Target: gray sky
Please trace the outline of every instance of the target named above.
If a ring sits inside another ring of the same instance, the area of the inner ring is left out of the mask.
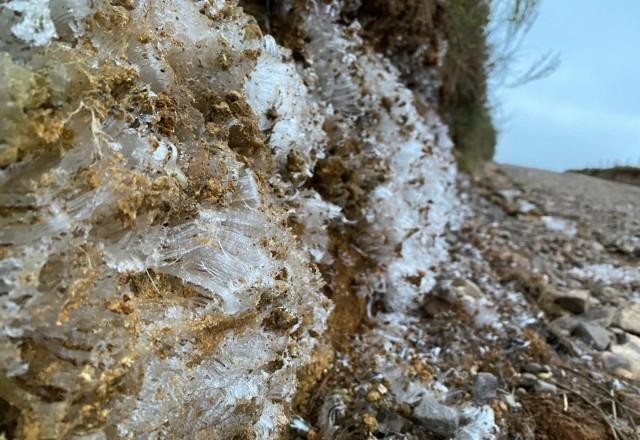
[[[561,65],[550,77],[515,88],[495,91],[497,107],[495,114],[496,124],[500,132],[496,156],[496,161],[559,171],[573,168],[610,166],[614,163],[640,165],[640,0],[543,0],[539,16],[522,47],[522,65],[549,50],[560,52]]]

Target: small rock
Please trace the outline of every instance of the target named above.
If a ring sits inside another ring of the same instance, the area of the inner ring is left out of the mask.
[[[534,385],[534,391],[540,393],[546,393],[553,394],[557,393],[557,386],[553,384],[540,380],[538,380]]]
[[[610,342],[609,332],[604,328],[596,324],[582,322],[573,330],[573,335],[579,338],[591,346],[601,351],[605,350],[609,346]]]
[[[567,335],[573,332],[580,322],[576,317],[568,315],[560,317],[551,322],[551,325],[558,330]]]
[[[459,294],[464,294],[469,295],[475,298],[482,298],[484,295],[481,289],[472,281],[467,279],[461,278],[457,278],[452,281],[452,285],[455,290]]]
[[[413,417],[428,430],[436,434],[444,436],[450,436],[454,435],[458,428],[459,422],[459,415],[456,409],[441,404],[433,398],[425,395],[413,412]]]
[[[524,370],[529,373],[536,374],[541,371],[542,371],[542,365],[538,363],[534,362],[530,362],[525,365]]]
[[[612,302],[616,303],[624,296],[621,292],[614,288],[610,286],[605,286],[600,289],[598,293],[598,297],[602,300],[608,302]]]
[[[506,202],[510,204],[515,202],[516,198],[522,195],[522,191],[521,191],[517,189],[504,189],[497,192]]]
[[[621,355],[615,354],[611,352],[604,352],[602,358],[603,362],[606,369],[611,373],[619,377],[626,379],[633,379],[633,375],[631,371],[631,365],[627,358]]]
[[[517,205],[517,211],[523,214],[528,214],[536,212],[539,212],[537,206],[534,204],[528,201],[529,200],[519,199]]]
[[[492,373],[481,372],[476,375],[475,381],[472,387],[472,394],[476,403],[483,404],[492,399],[496,398],[497,396],[496,392],[498,387],[498,379]]]
[[[450,303],[445,299],[433,294],[432,295],[428,295],[423,305],[423,309],[427,318],[435,318],[441,315],[451,312],[453,308],[451,303]]]
[[[529,373],[525,373],[521,375],[521,377],[520,384],[526,387],[530,387],[534,385],[538,380],[538,378],[533,374]]]
[[[554,375],[550,372],[546,372],[542,371],[544,372],[539,372],[537,375],[538,378],[545,380],[549,379]]]
[[[514,409],[518,409],[522,407],[522,405],[516,400],[515,395],[511,394],[507,394],[504,398],[508,406]]]
[[[640,338],[631,334],[627,334],[628,339],[626,343],[617,345],[612,345],[609,352],[603,354],[603,360],[606,368],[614,374],[620,377],[633,380],[640,380]]]
[[[367,400],[370,402],[376,402],[380,400],[381,396],[379,392],[375,390],[372,390],[368,392],[367,396]]]
[[[365,414],[362,419],[364,424],[370,432],[377,432],[379,428],[379,423],[377,419],[374,415],[369,414]]]
[[[609,327],[612,323],[616,315],[616,309],[613,307],[597,307],[599,308],[594,308],[579,316],[578,318],[582,321],[591,323],[599,325],[603,327]]]
[[[589,308],[591,300],[591,295],[588,290],[576,289],[567,291],[557,292],[553,300],[554,303],[563,309],[571,313],[579,315],[585,313]]]
[[[616,344],[624,344],[628,342],[628,335],[624,330],[616,328],[613,328],[612,330]]]
[[[311,431],[311,427],[307,421],[301,417],[297,416],[293,416],[290,421],[289,428],[295,433],[301,436],[306,437],[309,432]]]
[[[636,335],[640,335],[640,301],[632,301],[619,310],[614,320],[616,325],[625,330]]]

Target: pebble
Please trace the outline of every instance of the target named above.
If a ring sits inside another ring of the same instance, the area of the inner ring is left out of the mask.
[[[605,352],[602,357],[603,363],[606,369],[611,373],[615,375],[624,379],[633,379],[633,375],[631,371],[631,365],[627,358],[624,356],[610,352]]]
[[[296,433],[302,436],[306,436],[311,430],[311,427],[307,421],[301,417],[297,416],[293,416],[290,421],[289,427]]]
[[[573,290],[556,292],[553,299],[554,303],[563,309],[569,312],[577,315],[585,313],[589,308],[591,301],[591,295],[589,291],[581,289],[575,289]]]
[[[504,398],[508,406],[512,408],[517,409],[522,407],[522,405],[518,402],[513,394],[506,394]]]
[[[530,362],[525,365],[524,370],[529,373],[535,374],[544,373],[551,373],[551,370],[549,366],[540,364],[535,362]]]
[[[539,393],[546,393],[553,394],[557,393],[558,390],[556,385],[540,380],[538,380],[534,385],[533,390]]]
[[[475,298],[481,298],[484,296],[483,291],[472,281],[467,279],[460,278],[452,280],[452,284],[453,288],[460,294],[466,294],[471,296]]]
[[[542,367],[542,365],[538,363],[534,362],[530,362],[525,365],[524,370],[529,373],[536,374],[541,371]]]
[[[367,427],[369,431],[374,432],[378,431],[379,427],[379,423],[377,419],[374,415],[369,414],[365,414],[363,417],[363,422]]]
[[[578,318],[583,321],[599,325],[603,327],[609,327],[612,323],[616,315],[616,309],[613,307],[597,307],[599,308],[594,308],[588,311]]]
[[[553,376],[551,372],[540,372],[536,375],[541,379],[546,380],[551,378]]]
[[[628,336],[626,332],[624,330],[616,328],[613,328],[612,330],[616,344],[624,344],[629,341],[628,340]]]
[[[622,293],[618,291],[618,290],[614,288],[609,286],[605,286],[600,290],[599,295],[599,296],[602,300],[610,302],[616,300],[622,296]]]
[[[640,380],[640,337],[631,334],[627,334],[628,339],[626,343],[611,346],[610,351],[603,355],[603,359],[606,369],[620,377],[633,380]]]
[[[538,378],[533,374],[529,373],[525,373],[521,375],[521,379],[520,384],[526,387],[528,386],[529,387],[535,385],[535,384],[538,380]]]
[[[605,350],[610,345],[610,339],[609,332],[604,328],[596,324],[581,322],[574,330],[572,334],[594,348],[601,351]]]
[[[476,375],[475,381],[472,387],[472,394],[476,403],[483,404],[492,399],[495,399],[497,396],[496,392],[498,387],[498,379],[492,373],[481,372]]]
[[[640,301],[633,301],[628,303],[619,310],[614,320],[617,326],[633,334],[640,335]]]
[[[376,402],[380,400],[381,396],[379,392],[375,390],[372,390],[368,392],[367,396],[367,400],[370,402]]]
[[[459,415],[457,410],[441,404],[433,398],[428,396],[424,396],[420,403],[413,409],[413,415],[416,420],[429,431],[435,434],[448,437],[454,435],[458,428],[459,422]]]
[[[551,325],[555,328],[566,334],[570,334],[577,327],[580,322],[576,317],[570,315],[566,315],[556,319],[551,322]]]

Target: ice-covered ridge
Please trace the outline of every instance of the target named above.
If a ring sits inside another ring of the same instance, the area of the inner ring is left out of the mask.
[[[357,21],[347,28],[337,23],[340,3],[334,2],[328,5],[316,6],[306,18],[305,26],[311,41],[305,46],[313,72],[317,78],[321,96],[332,103],[332,118],[341,130],[341,139],[357,139],[364,147],[359,155],[352,159],[354,164],[367,158],[378,163],[379,170],[362,170],[362,174],[378,172],[384,176],[384,181],[370,190],[362,216],[366,224],[366,233],[362,234],[359,245],[376,258],[382,271],[371,275],[368,284],[371,291],[383,291],[388,305],[394,310],[407,310],[416,304],[434,285],[433,268],[447,258],[446,246],[442,237],[447,227],[456,227],[461,216],[455,191],[456,170],[451,152],[452,146],[446,127],[440,120],[433,108],[420,115],[417,109],[413,92],[401,81],[399,72],[382,55],[365,51],[358,34]],[[420,280],[417,284],[408,280],[415,277]]]

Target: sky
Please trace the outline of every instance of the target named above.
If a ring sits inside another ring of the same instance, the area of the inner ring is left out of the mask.
[[[542,0],[539,16],[523,43],[515,67],[525,68],[538,56],[550,51],[559,52],[561,63],[552,75],[516,88],[498,87],[494,89],[494,117],[499,133],[495,161],[557,171],[588,167],[608,167],[618,163],[640,166],[640,0]]]

